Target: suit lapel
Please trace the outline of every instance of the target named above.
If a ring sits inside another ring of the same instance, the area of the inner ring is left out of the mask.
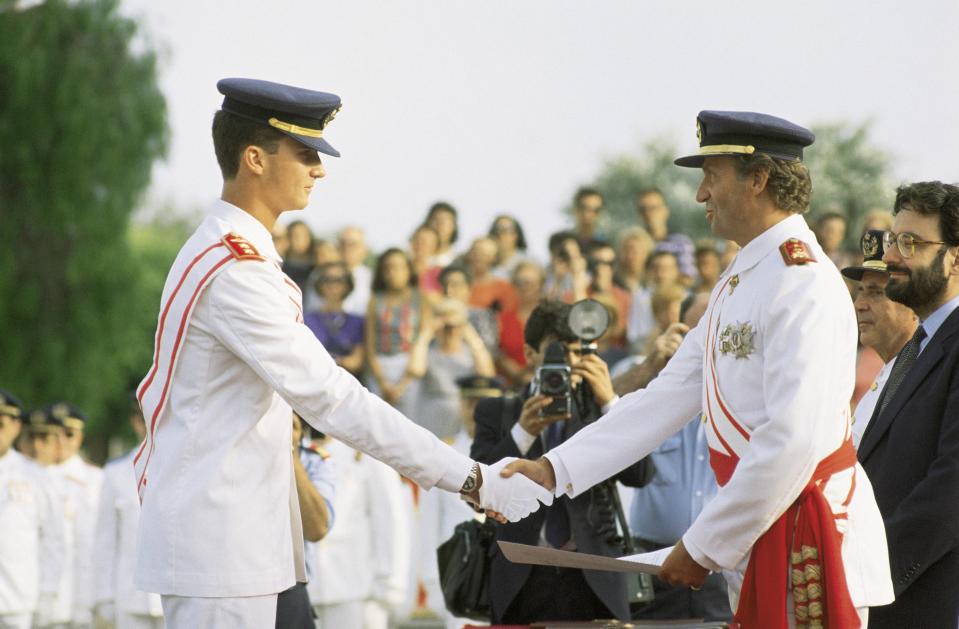
[[[929,342],[909,371],[883,413],[873,417],[865,432],[858,451],[858,459],[863,462],[871,453],[882,437],[889,429],[897,416],[919,386],[936,365],[942,360],[946,343],[955,333],[959,327],[959,308],[949,316]]]

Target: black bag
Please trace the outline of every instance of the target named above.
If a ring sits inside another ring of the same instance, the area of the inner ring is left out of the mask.
[[[457,524],[453,535],[437,549],[437,555],[440,583],[447,609],[456,616],[470,618],[476,620],[489,620],[490,614],[489,577],[490,565],[489,551],[495,537],[495,528],[491,518],[482,523],[474,519]]]

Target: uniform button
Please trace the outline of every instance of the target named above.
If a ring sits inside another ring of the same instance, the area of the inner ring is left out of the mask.
[[[705,459],[704,455],[698,455],[697,458],[700,461],[706,460]]]
[[[571,483],[567,483],[565,487],[565,488],[568,493],[572,493],[573,489],[573,487]]]

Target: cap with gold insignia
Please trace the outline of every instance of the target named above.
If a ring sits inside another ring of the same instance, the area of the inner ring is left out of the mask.
[[[335,116],[341,107],[341,99],[338,95],[261,80],[245,78],[225,78],[216,83],[218,90],[225,96],[221,109],[232,114],[272,127],[305,145],[327,155],[339,157],[340,153],[322,137],[326,126]]]
[[[674,163],[679,166],[698,168],[702,166],[706,157],[722,155],[750,155],[756,153],[766,154],[775,158],[791,161],[802,161],[804,147],[811,145],[815,139],[813,132],[786,120],[763,113],[731,111],[706,111],[700,112],[697,118],[697,138],[699,142],[699,150],[696,154],[677,158]]]
[[[33,411],[30,416],[30,427],[48,427],[59,426],[79,430],[83,429],[87,420],[85,414],[78,408],[74,405],[66,402],[57,402]]]
[[[884,253],[883,236],[884,230],[865,230],[860,242],[864,260],[862,264],[843,268],[841,272],[845,277],[860,282],[865,271],[871,271],[882,273],[887,273],[886,263],[882,260]]]
[[[473,374],[456,379],[456,383],[460,390],[461,396],[467,398],[496,397],[501,397],[504,392],[504,387],[501,381],[497,378],[484,376]]]
[[[13,419],[23,420],[24,416],[24,408],[19,399],[7,390],[0,389],[0,415],[11,417]]]

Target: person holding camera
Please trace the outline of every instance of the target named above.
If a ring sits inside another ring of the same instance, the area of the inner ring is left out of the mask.
[[[477,461],[491,463],[506,457],[538,458],[608,411],[618,401],[605,363],[576,338],[569,325],[570,305],[544,300],[531,314],[524,329],[525,353],[529,364],[537,367],[535,381],[517,398],[488,398],[480,401],[475,410],[476,432],[470,455]],[[525,624],[538,620],[591,620],[597,618],[629,619],[626,574],[513,564],[494,546],[490,575],[491,620],[495,624]],[[615,527],[614,482],[606,482],[573,499],[565,496],[519,523],[496,525],[496,539],[615,557],[624,553]],[[654,469],[646,458],[626,468],[614,478],[629,486],[640,487],[651,481]]]

